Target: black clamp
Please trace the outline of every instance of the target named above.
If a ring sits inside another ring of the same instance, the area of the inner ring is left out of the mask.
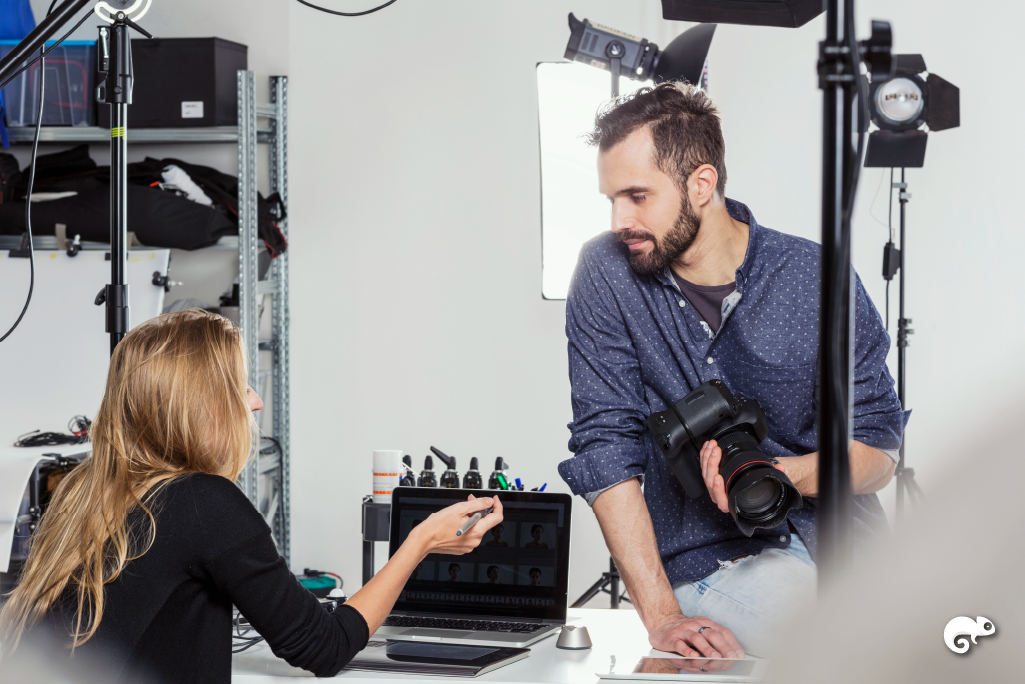
[[[163,275],[158,271],[154,271],[151,281],[154,286],[163,287],[165,292],[170,292],[173,286],[180,286],[184,283],[170,280],[169,275]]]
[[[892,58],[892,32],[890,24],[884,21],[872,20],[871,37],[857,44],[857,55],[853,55],[850,46],[834,40],[820,41],[818,72],[820,89],[824,89],[830,84],[836,83],[853,84],[860,75],[859,61],[865,61],[873,80],[891,78],[895,64]]]
[[[909,346],[909,340],[907,339],[908,335],[914,334],[914,330],[906,326],[912,323],[912,319],[908,318],[899,318],[898,323],[897,346],[902,348]]]
[[[79,234],[76,234],[73,239],[69,244],[66,240],[66,252],[69,257],[76,257],[81,250],[81,238]]]

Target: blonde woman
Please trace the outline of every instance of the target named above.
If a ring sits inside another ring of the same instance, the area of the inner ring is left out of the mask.
[[[362,648],[389,612],[409,576],[428,553],[463,554],[477,547],[484,533],[503,519],[498,498],[471,499],[433,514],[417,527],[382,571],[331,615],[289,572],[262,517],[234,483],[245,467],[255,429],[252,413],[263,404],[246,382],[246,364],[239,332],[227,320],[199,309],[163,315],[137,327],[118,345],[111,360],[105,394],[91,431],[93,456],[61,482],[35,536],[19,583],[0,614],[0,636],[6,665],[17,665],[19,644],[39,646],[61,670],[80,676],[86,664],[98,668],[104,682],[230,682],[232,605],[236,605],[278,656],[319,676],[333,676]],[[473,512],[494,505],[496,511],[460,537],[454,533]]]

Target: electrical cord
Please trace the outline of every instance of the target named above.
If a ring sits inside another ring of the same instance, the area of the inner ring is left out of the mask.
[[[52,446],[64,444],[80,444],[88,442],[92,421],[84,415],[76,415],[68,423],[68,430],[71,434],[67,434],[51,432],[42,432],[35,430],[20,436],[13,446],[18,447],[29,447]]]
[[[39,85],[38,90],[39,104],[36,127],[34,135],[30,166],[30,173],[26,201],[26,230],[28,237],[28,242],[30,273],[30,283],[25,303],[17,319],[11,327],[0,339],[0,343],[7,339],[21,323],[29,307],[34,289],[34,246],[32,237],[31,216],[31,202],[34,186],[40,137],[45,103],[45,55],[69,37],[91,14],[87,14],[76,27],[67,33],[48,50],[43,46],[40,50],[40,56],[26,65],[1,85],[0,90],[18,75],[38,61],[40,65],[39,70]],[[52,12],[58,0],[53,0],[47,12],[47,16]]]
[[[28,237],[29,263],[30,269],[30,282],[25,303],[17,319],[8,331],[0,338],[0,342],[6,340],[20,324],[24,317],[30,304],[34,288],[34,246],[32,237],[31,214],[32,197],[36,172],[38,147],[41,130],[45,100],[44,96],[45,74],[45,58],[40,55],[39,82],[39,97],[40,101],[31,157],[30,175],[26,200],[26,230]]]
[[[346,17],[355,17],[367,15],[376,12],[393,4],[397,0],[391,0],[371,9],[358,12],[344,12],[332,10],[313,4],[305,0],[297,0],[300,4],[322,12],[334,15]]]
[[[233,621],[235,629],[235,634],[231,635],[234,641],[242,642],[238,644],[233,644],[232,653],[235,654],[243,652],[263,641],[264,637],[249,637],[245,635],[252,631],[252,627],[247,624],[246,628],[243,632],[241,622],[242,616],[240,612],[236,611]]]

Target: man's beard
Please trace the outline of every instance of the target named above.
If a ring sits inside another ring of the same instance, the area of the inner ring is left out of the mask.
[[[649,253],[630,251],[630,265],[636,273],[643,275],[652,275],[663,271],[690,248],[696,239],[700,228],[700,219],[693,211],[686,195],[682,195],[682,206],[676,222],[670,231],[660,239],[648,233],[625,231],[618,236],[621,241],[636,239],[652,239],[653,247]]]

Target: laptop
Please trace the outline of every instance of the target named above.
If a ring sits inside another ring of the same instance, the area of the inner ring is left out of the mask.
[[[398,487],[393,490],[389,556],[394,555],[413,527],[432,513],[454,503],[467,500],[468,495],[498,495],[504,507],[504,522],[486,532],[479,547],[465,555],[431,554],[412,573],[388,618],[372,637],[376,639],[523,648],[555,633],[566,623],[572,499],[568,494],[529,492]]]

